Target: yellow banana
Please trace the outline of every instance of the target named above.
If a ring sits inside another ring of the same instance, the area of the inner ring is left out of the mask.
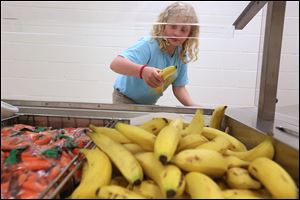
[[[135,154],[135,156],[140,163],[146,175],[149,177],[158,184],[165,197],[170,196],[168,197],[174,196],[172,195],[178,196],[182,194],[185,182],[180,170],[175,166],[169,165],[165,166],[161,164],[152,152],[143,152],[145,153],[141,153]]]
[[[143,179],[143,171],[140,165],[133,155],[121,144],[117,142],[116,142],[107,136],[102,134],[92,133],[88,133],[88,135],[97,146],[106,153],[119,170],[129,183],[136,185],[140,184]]]
[[[191,149],[196,147],[209,141],[208,140],[208,139],[203,136],[199,134],[190,134],[180,139],[177,150],[178,152],[185,149]]]
[[[235,167],[248,167],[250,163],[249,161],[246,161],[239,158],[235,156],[226,156],[224,157],[227,162],[228,166],[228,168]]]
[[[98,133],[102,133],[103,134],[120,143],[131,143],[131,141],[125,137],[125,136],[115,129],[113,128],[103,127],[99,127],[95,126],[92,124],[90,124],[89,127],[94,132]]]
[[[129,184],[127,180],[122,176],[116,176],[112,178],[109,185],[116,185],[126,188],[128,185]]]
[[[153,181],[151,180],[144,180],[139,186],[135,186],[133,187],[133,191],[149,199],[160,199],[164,198],[163,192],[162,194],[160,187]]]
[[[202,130],[204,126],[204,119],[203,110],[201,109],[197,109],[195,114],[190,123],[181,133],[182,137],[183,137],[189,134],[194,133],[201,134]]]
[[[138,144],[132,143],[126,143],[128,144],[123,144],[123,146],[133,154],[139,153],[140,152],[144,152],[144,149],[140,146]]]
[[[138,153],[134,155],[137,160],[138,160],[144,171],[146,175],[156,182],[159,186],[160,182],[160,173],[166,168],[162,164],[155,156],[153,152],[141,152],[143,153]]]
[[[176,73],[177,69],[177,66],[170,66],[168,67],[167,67],[161,70],[159,73],[162,78],[166,83],[168,81],[166,80],[172,76],[172,75]],[[157,93],[162,93],[164,90],[164,85],[159,87],[158,87],[154,89]]]
[[[88,166],[83,172],[83,177],[84,177],[81,181],[79,186],[75,189],[71,196],[71,198],[96,198],[96,191],[101,187],[110,183],[112,172],[112,166],[110,161],[106,154],[101,151],[100,149],[96,148],[91,150],[85,149],[81,151],[85,154],[87,160]]]
[[[195,148],[198,149],[208,149],[216,151],[222,154],[228,149],[231,144],[225,137],[221,136],[218,136],[216,137],[210,141],[200,145]]]
[[[203,127],[202,134],[204,136],[210,140],[218,136],[222,136],[226,138],[231,144],[229,148],[230,150],[235,151],[246,151],[247,149],[244,144],[235,138],[228,134],[224,132],[214,128],[208,127]]]
[[[264,198],[269,199],[272,198],[268,195],[264,193],[259,190],[255,190],[241,189],[225,189],[227,190],[223,190],[222,193],[225,199],[257,199]]]
[[[252,161],[249,166],[248,169],[251,175],[262,183],[268,190],[272,195],[275,198],[298,198],[298,190],[296,185],[294,181],[284,168],[283,168],[278,164],[274,161],[266,157],[259,157]]]
[[[218,106],[214,109],[214,110],[210,119],[209,127],[218,129],[219,130],[221,129],[221,125],[224,118],[226,108],[228,107],[224,105],[220,105]]]
[[[269,139],[267,139],[265,140],[250,150],[241,152],[237,152],[229,150],[226,150],[225,155],[231,156],[235,156],[243,160],[250,161],[254,160],[255,158],[262,157],[267,157],[271,159],[273,158],[274,154],[274,148],[271,140]]]
[[[261,183],[253,179],[249,174],[248,170],[246,169],[235,167],[228,169],[226,175],[226,181],[229,186],[233,189],[258,189],[261,187]]]
[[[141,146],[144,150],[149,151],[153,151],[153,148],[156,136],[149,132],[137,126],[127,124],[120,122],[118,122],[115,126],[116,129],[120,132],[127,138],[134,143],[135,143]]]
[[[185,176],[186,182],[186,187],[187,193],[189,193],[192,199],[219,199],[223,198],[223,196],[221,190],[217,184],[215,183],[213,179],[206,175],[198,172],[190,172]]]
[[[103,199],[146,199],[143,196],[120,186],[114,185],[108,185],[101,187],[99,191],[98,189],[97,197]]]
[[[151,120],[144,123],[139,126],[140,127],[143,129],[156,135],[159,133],[161,129],[165,127],[168,123],[168,120],[164,118],[155,118],[151,119]]]
[[[227,163],[223,156],[218,152],[212,150],[204,149],[187,149],[189,150],[184,150],[174,156],[171,162],[175,164],[182,169],[189,172],[195,171],[196,172],[200,172],[210,176],[214,178],[220,177],[225,174],[225,173],[227,169]]]
[[[157,136],[154,145],[154,152],[155,156],[159,159],[162,164],[166,164],[170,161],[174,154],[176,150],[181,136],[180,137],[180,132],[182,129],[183,123],[181,119],[177,119],[172,121],[168,125],[161,130]]]
[[[165,193],[165,197],[168,198],[178,197],[182,195],[184,191],[185,185],[185,180],[184,176],[181,171],[177,166],[173,165],[167,165],[162,173],[161,172],[160,178],[161,184]]]

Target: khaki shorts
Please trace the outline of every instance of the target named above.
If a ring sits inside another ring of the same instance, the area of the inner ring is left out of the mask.
[[[113,104],[137,104],[137,103],[125,95],[121,93],[118,89],[114,89],[112,97],[113,97]]]

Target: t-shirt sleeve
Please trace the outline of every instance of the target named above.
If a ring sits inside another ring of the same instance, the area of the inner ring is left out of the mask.
[[[146,40],[140,39],[134,44],[130,47],[121,53],[120,56],[122,56],[126,58],[135,63],[140,64],[146,64],[149,62],[150,58],[150,49],[148,44]]]
[[[173,83],[172,85],[175,86],[184,86],[188,84],[187,68],[187,64],[182,64],[178,72],[178,75],[176,79]]]

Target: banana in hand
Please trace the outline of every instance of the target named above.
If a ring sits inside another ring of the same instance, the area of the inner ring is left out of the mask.
[[[169,85],[171,81],[168,81],[168,79],[171,79],[171,76],[176,73],[177,69],[177,66],[171,66],[167,67],[160,71],[160,73],[159,73],[162,78],[165,82],[170,82],[168,83],[163,83],[165,84],[161,86],[154,89],[155,92],[159,94],[163,93],[164,90],[166,86],[164,85]]]

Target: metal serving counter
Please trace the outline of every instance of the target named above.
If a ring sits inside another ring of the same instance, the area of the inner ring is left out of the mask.
[[[60,127],[67,125],[80,126],[95,122],[96,126],[101,120],[117,120],[130,121],[131,119],[153,113],[174,113],[189,119],[196,113],[196,107],[178,107],[134,105],[118,105],[108,104],[86,103],[58,102],[29,101],[11,100],[2,100],[19,108],[19,115],[22,120],[27,116],[27,120],[32,121],[32,117],[35,124],[39,122],[39,118],[48,118],[41,120],[47,125],[51,125],[55,124]],[[248,149],[253,147],[258,144],[267,137],[274,137],[275,155],[274,160],[285,168],[295,180],[297,185],[299,185],[299,139],[297,135],[285,133],[275,128],[277,126],[282,126],[286,128],[291,129],[295,132],[299,132],[299,115],[290,116],[285,113],[285,109],[281,109],[276,118],[275,123],[265,122],[257,119],[257,108],[242,108],[236,109],[227,107],[223,128],[230,127],[230,134],[235,137],[246,145]],[[203,108],[206,119],[208,119],[212,113],[212,109]],[[6,125],[2,121],[2,126]],[[292,108],[293,111],[298,108]]]

